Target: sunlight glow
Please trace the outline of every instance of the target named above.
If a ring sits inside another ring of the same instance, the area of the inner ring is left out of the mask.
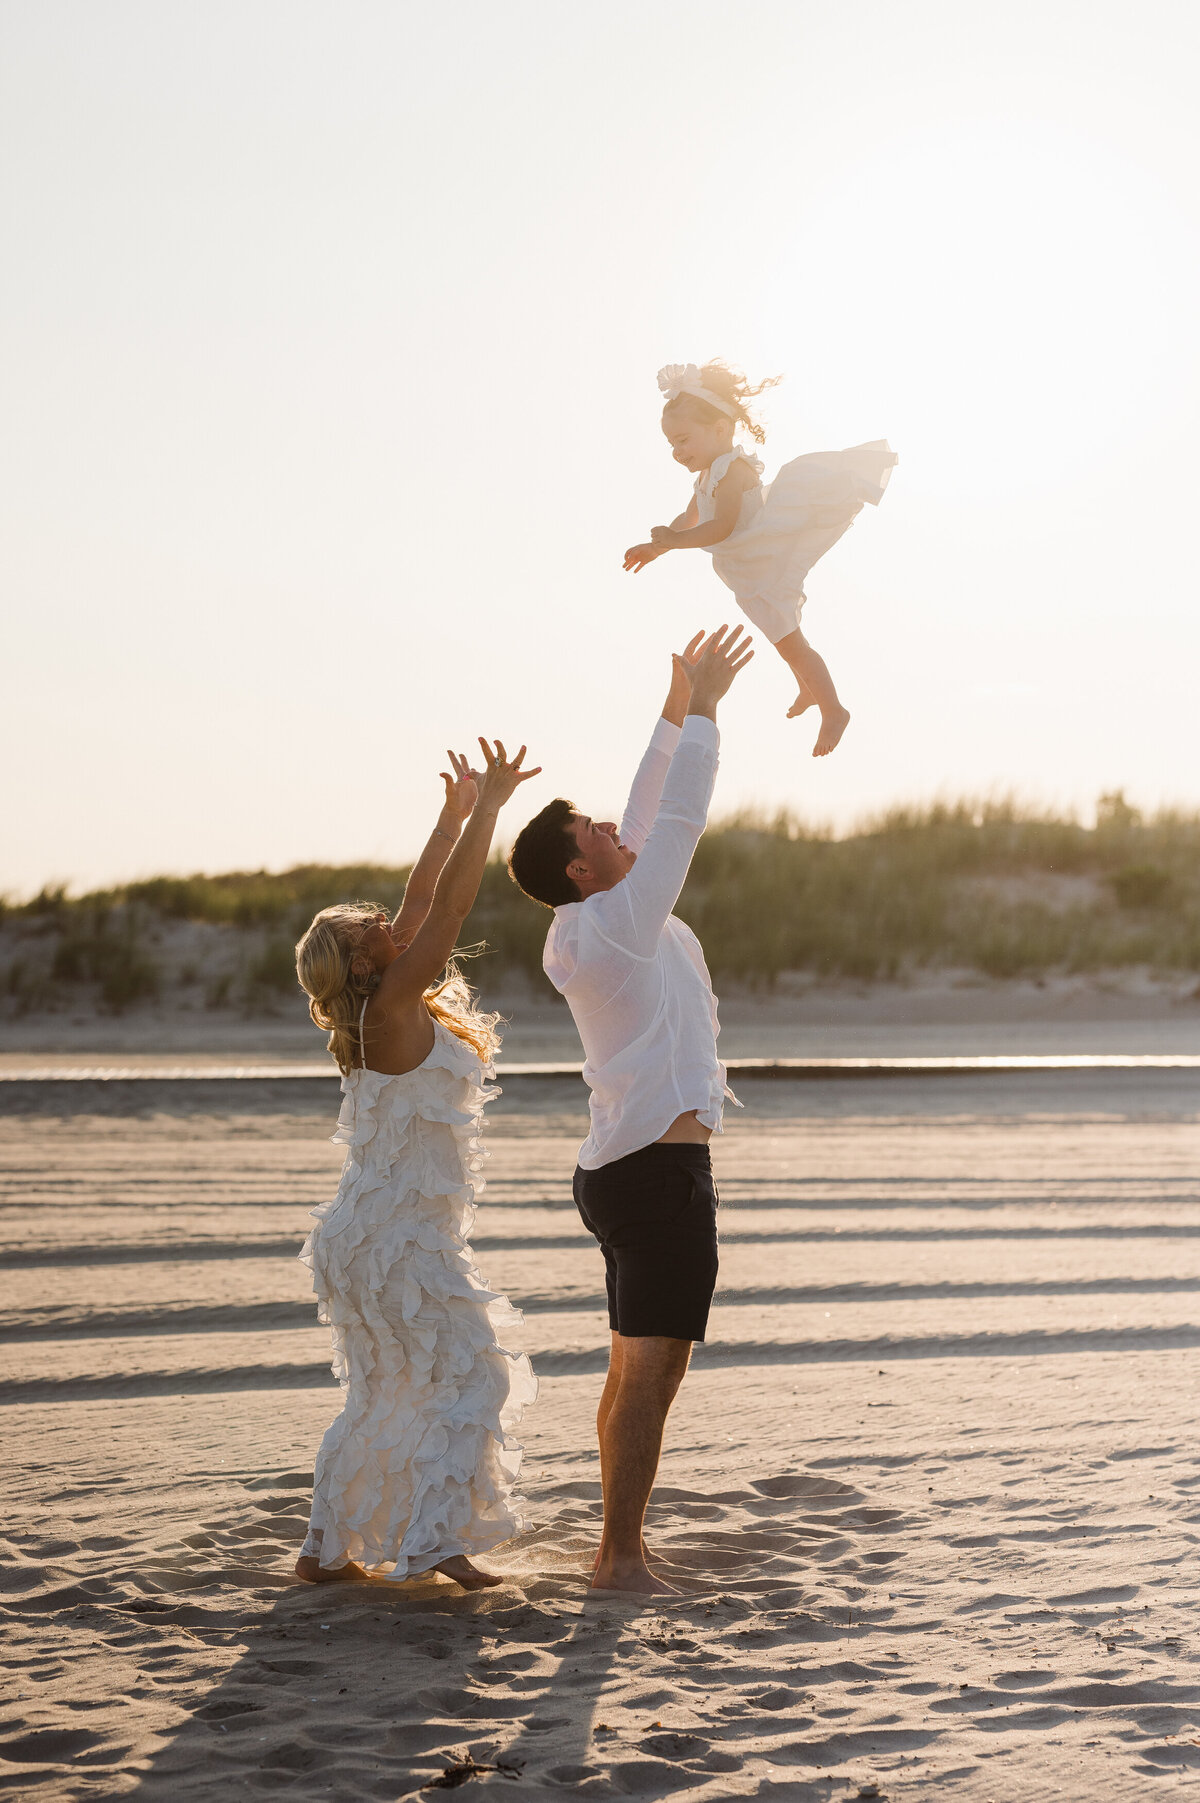
[[[11,797],[2,889],[188,869],[406,855],[421,841],[445,744],[510,733],[545,764],[530,807],[564,791],[598,814],[617,807],[661,695],[669,647],[734,611],[702,552],[670,556],[635,578],[620,570],[622,551],[687,500],[657,428],[656,368],[715,354],[786,381],[764,398],[768,471],[801,452],[887,436],[901,457],[887,496],[812,573],[805,621],[855,716],[837,753],[814,768],[807,728],[785,720],[786,676],[766,647],[725,708],[719,808],[762,804],[841,823],[900,798],[1011,791],[1087,809],[1100,790],[1123,787],[1146,803],[1198,798],[1190,672],[1200,657],[1192,443],[1200,391],[1193,313],[1200,263],[1200,19],[1175,4],[1013,5],[1001,17],[937,0],[830,11],[771,0],[736,26],[712,0],[610,8],[603,22],[529,0],[459,16],[384,5],[115,3],[98,13],[63,0],[13,14],[0,95],[0,213],[15,279],[0,300],[13,357],[0,453],[11,685],[0,728],[8,768],[36,767]]]

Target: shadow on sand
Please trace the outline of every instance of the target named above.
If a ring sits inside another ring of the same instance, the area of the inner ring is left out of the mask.
[[[623,1644],[654,1611],[639,1603],[589,1598],[585,1576],[596,1541],[598,1485],[583,1482],[555,1486],[555,1525],[520,1536],[490,1560],[507,1578],[497,1589],[467,1594],[440,1577],[398,1585],[378,1581],[314,1588],[271,1573],[280,1589],[256,1593],[265,1610],[245,1609],[239,1624],[225,1585],[208,1583],[194,1556],[182,1556],[175,1584],[165,1569],[153,1573],[160,1585],[184,1591],[177,1602],[147,1601],[157,1629],[185,1634],[215,1649],[236,1644],[239,1654],[215,1685],[198,1692],[187,1717],[141,1769],[131,1796],[177,1802],[219,1794],[392,1799],[469,1780],[577,1787],[609,1763],[594,1759],[597,1703],[621,1660]],[[308,1501],[287,1488],[310,1480],[288,1473],[269,1481],[272,1492],[254,1499],[258,1522],[210,1524],[203,1539],[253,1533],[256,1559],[294,1557]],[[264,1515],[272,1533],[260,1538]]]
[[[805,1717],[800,1694],[778,1684],[779,1654],[792,1662],[800,1645],[846,1636],[847,1617],[805,1582],[821,1564],[844,1596],[843,1561],[864,1529],[877,1546],[900,1522],[893,1511],[864,1510],[862,1495],[841,1482],[797,1474],[714,1496],[661,1490],[651,1508],[684,1595],[643,1601],[588,1594],[586,1578],[600,1519],[598,1485],[583,1480],[557,1484],[535,1499],[542,1527],[514,1540],[492,1561],[507,1579],[500,1588],[466,1595],[445,1580],[310,1587],[285,1576],[307,1512],[307,1473],[266,1478],[244,1521],[211,1524],[180,1557],[152,1573],[158,1588],[143,1605],[167,1639],[183,1635],[211,1650],[222,1674],[206,1684],[199,1663],[189,1713],[137,1771],[130,1795],[151,1803],[287,1793],[298,1798],[393,1800],[470,1783],[549,1793],[718,1794],[720,1776],[743,1770],[746,1702],[729,1703],[714,1683],[753,1617],[757,1658],[739,1660],[739,1677],[760,1680],[750,1719],[793,1735]],[[230,1590],[228,1569],[214,1582],[213,1553],[236,1540],[270,1589]],[[774,1791],[798,1799],[828,1794],[797,1774]],[[232,1665],[220,1648],[237,1648]]]

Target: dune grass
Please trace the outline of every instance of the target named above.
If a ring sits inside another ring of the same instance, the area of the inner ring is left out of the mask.
[[[1200,971],[1200,814],[1165,812],[1143,817],[1117,793],[1100,798],[1095,826],[1007,801],[942,803],[890,810],[838,839],[789,815],[731,817],[709,828],[698,850],[677,912],[699,933],[716,980],[770,986],[785,972],[864,979],[892,979],[919,968],[961,967],[999,978],[1146,966],[1164,973]],[[304,865],[281,873],[249,872],[157,878],[74,898],[58,890],[6,908],[0,922],[0,988],[20,1011],[50,1005],[81,984],[94,985],[101,1005],[117,1010],[159,993],[169,981],[200,981],[199,972],[168,974],[155,950],[173,923],[203,923],[240,949],[205,981],[208,1005],[265,1006],[295,989],[291,947],[316,910],[340,899],[367,899],[398,906],[408,872],[404,867]],[[499,858],[488,866],[463,942],[485,941],[489,989],[517,971],[538,979],[548,914],[519,895]]]
[[[1103,798],[1096,827],[1003,803],[964,803],[891,810],[844,839],[814,838],[790,820],[731,822],[701,843],[680,911],[698,933],[724,975],[751,982],[771,982],[787,969],[868,979],[896,977],[909,968],[951,966],[1006,977],[1143,965],[1165,970],[1200,970],[1200,816],[1162,815],[1145,820],[1116,796]]]

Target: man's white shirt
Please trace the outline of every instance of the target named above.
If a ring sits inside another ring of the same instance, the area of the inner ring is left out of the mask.
[[[660,718],[634,780],[620,832],[621,843],[638,857],[629,874],[613,888],[556,909],[544,950],[543,969],[570,1006],[586,1055],[583,1075],[590,1088],[591,1129],[577,1160],[584,1169],[597,1169],[658,1140],[680,1114],[694,1110],[703,1125],[720,1132],[727,1070],[716,1055],[717,1005],[699,941],[672,912],[707,819],[718,763],[719,734],[707,717],[688,715],[681,730]]]

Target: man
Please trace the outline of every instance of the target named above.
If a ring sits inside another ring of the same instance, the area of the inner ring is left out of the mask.
[[[752,654],[741,630],[721,628],[702,644],[699,633],[674,661],[670,693],[634,781],[621,827],[580,814],[567,800],[555,800],[520,832],[510,855],[509,870],[525,893],[555,910],[544,953],[544,969],[571,1008],[586,1054],[583,1075],[590,1088],[590,1133],[580,1151],[573,1189],[579,1212],[605,1254],[611,1338],[610,1365],[597,1417],[605,1522],[592,1587],[641,1593],[676,1593],[647,1567],[642,1524],[658,1465],[666,1416],[687,1368],[692,1342],[704,1338],[717,1272],[716,1205],[708,1141],[721,1124],[726,1072],[716,1053],[716,1005],[699,941],[672,913],[707,818],[718,762],[717,704]]]

